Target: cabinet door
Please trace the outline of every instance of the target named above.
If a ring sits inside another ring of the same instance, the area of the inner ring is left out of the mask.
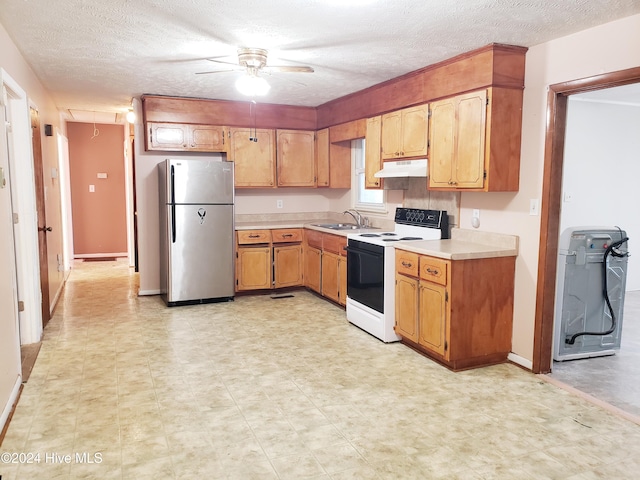
[[[448,348],[446,336],[446,327],[448,315],[448,308],[447,295],[445,286],[436,284],[429,282],[421,281],[419,288],[419,332],[418,343],[428,349],[448,359]]]
[[[347,291],[347,257],[341,255],[338,261],[338,274],[339,282],[338,288],[339,304],[346,305]]]
[[[455,100],[450,98],[435,102],[431,104],[431,112],[429,132],[430,143],[429,160],[429,174],[428,183],[430,187],[450,188],[453,176],[453,171],[455,160],[455,123],[456,109]]]
[[[427,156],[428,134],[428,105],[421,105],[414,107],[402,110],[401,157]]]
[[[161,123],[148,122],[147,125],[147,150],[179,151],[187,149],[188,145],[189,128],[187,124]]]
[[[316,186],[316,168],[315,161],[314,132],[310,131],[292,130],[277,130],[277,182],[278,186],[286,187],[290,186],[307,187],[312,187]]]
[[[330,170],[330,153],[329,130],[330,129],[326,128],[316,132],[315,145],[317,169],[317,187],[328,187],[330,184],[329,180]]]
[[[247,128],[231,128],[229,151],[227,158],[235,163],[235,187],[275,187],[276,181],[276,160],[275,131],[270,129],[263,129],[255,130]],[[253,137],[258,141],[252,141]]]
[[[402,115],[401,111],[396,111],[381,116],[381,155],[383,160],[397,158],[401,157],[402,143]]]
[[[267,246],[265,247],[239,247],[237,251],[236,276],[236,291],[263,289],[269,289],[272,287],[271,276],[271,247]]]
[[[381,115],[376,117],[368,118],[366,124],[365,151],[365,188],[370,189],[379,189],[383,188],[383,179],[374,177],[374,174],[382,169],[381,142]]]
[[[456,166],[453,179],[457,188],[482,188],[484,183],[486,123],[487,99],[486,89],[458,97],[456,143]]]
[[[301,245],[291,245],[287,246],[273,247],[274,271],[274,287],[277,288],[302,285],[303,263],[302,249]]]
[[[227,146],[225,140],[225,134],[224,127],[207,125],[190,125],[189,128],[190,132],[188,150],[192,151],[213,152],[227,152]]]
[[[482,90],[432,103],[431,112],[429,167],[428,187],[433,188],[444,188],[453,190],[462,189],[482,189],[484,185],[486,128],[487,124],[487,90]]]
[[[320,294],[321,291],[321,250],[309,246],[305,249],[304,270],[304,285]]]
[[[339,302],[339,261],[340,257],[337,255],[329,252],[323,251],[322,257],[321,284],[322,282],[321,294],[326,297],[336,302]]]
[[[400,274],[396,274],[395,289],[395,333],[414,342],[418,342],[418,280]]]

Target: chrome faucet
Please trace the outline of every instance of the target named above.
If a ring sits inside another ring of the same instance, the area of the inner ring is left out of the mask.
[[[363,226],[363,218],[360,212],[359,212],[355,209],[350,209],[345,211],[344,210],[343,214],[348,214],[352,216],[356,222],[358,228],[362,228]]]

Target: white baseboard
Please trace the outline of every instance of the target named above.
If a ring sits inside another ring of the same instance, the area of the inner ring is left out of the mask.
[[[11,394],[6,403],[0,416],[0,431],[2,431],[12,411],[13,407],[16,402],[22,383],[22,378],[21,374],[19,374],[13,387]]]
[[[139,290],[138,292],[138,296],[157,295],[158,295],[161,293],[159,289],[157,290]]]
[[[74,254],[74,259],[91,258],[115,257],[128,257],[128,253],[126,252],[121,252],[117,253],[110,252],[112,253],[104,253],[82,254]]]
[[[532,371],[533,369],[532,361],[529,360],[522,357],[512,352],[508,354],[508,360],[509,360],[527,369]]]

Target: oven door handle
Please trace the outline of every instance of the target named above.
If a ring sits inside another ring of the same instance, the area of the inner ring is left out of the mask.
[[[349,253],[363,254],[375,256],[382,256],[383,254],[382,252],[378,253],[379,252],[375,252],[358,248],[350,247],[348,245],[342,248]]]

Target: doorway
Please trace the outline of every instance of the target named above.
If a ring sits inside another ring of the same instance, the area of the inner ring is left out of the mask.
[[[547,373],[551,372],[555,300],[556,274],[561,205],[564,152],[567,122],[568,99],[570,95],[640,82],[640,67],[549,86],[547,106],[548,118],[545,143],[545,151],[539,257],[534,335],[533,369],[534,373]]]

